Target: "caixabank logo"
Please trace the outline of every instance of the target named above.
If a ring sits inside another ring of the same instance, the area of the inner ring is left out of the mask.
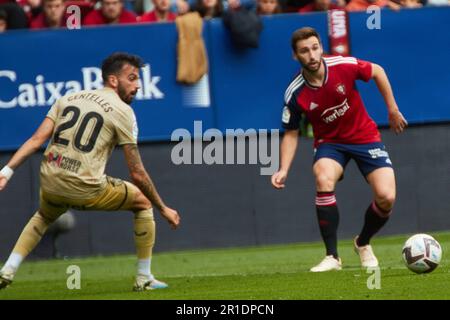
[[[61,79],[61,81],[47,81],[44,74],[36,74],[33,82],[27,82],[23,81],[23,75],[14,70],[0,70],[0,85],[9,90],[0,90],[0,108],[6,109],[20,107],[24,108],[33,107],[49,107],[58,99],[66,94],[78,92],[82,90],[89,90],[98,89],[103,87],[103,82],[101,74],[101,69],[97,67],[80,67],[81,80],[71,79]],[[136,96],[136,100],[143,100],[164,99],[164,94],[159,85],[161,80],[161,76],[152,74],[150,64],[145,64],[140,71],[140,89]]]

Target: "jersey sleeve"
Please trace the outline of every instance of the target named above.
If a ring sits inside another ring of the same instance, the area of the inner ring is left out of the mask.
[[[131,144],[137,144],[138,132],[138,126],[136,118],[134,113],[132,109],[128,112],[122,112],[117,120],[116,125],[117,141],[118,145]]]
[[[372,75],[372,66],[371,62],[366,61],[358,59],[356,59],[356,78],[363,81],[367,82],[371,79]]]
[[[295,101],[296,101],[295,97],[293,94],[289,99],[285,101],[282,113],[282,126],[284,129],[291,130],[296,130],[300,128],[301,113],[300,108]]]
[[[48,112],[46,116],[55,122],[56,122],[58,116],[60,100],[58,99],[52,106]]]

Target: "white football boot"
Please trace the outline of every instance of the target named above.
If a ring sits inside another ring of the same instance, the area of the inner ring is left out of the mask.
[[[163,289],[168,288],[167,284],[161,281],[154,279],[151,275],[150,277],[146,275],[137,275],[136,278],[135,285],[134,283],[133,291],[139,291],[137,292],[143,291],[159,289]]]
[[[5,288],[9,286],[12,283],[15,273],[12,269],[8,268],[3,268],[0,272],[0,290]]]
[[[378,267],[379,264],[371,246],[372,245],[358,246],[357,243],[358,236],[357,235],[354,239],[354,246],[355,252],[359,255],[361,263],[361,266],[365,268],[374,267]]]
[[[340,258],[337,259],[330,255],[324,258],[319,264],[315,266],[310,269],[311,272],[323,272],[335,270],[341,270],[342,268],[342,262]]]

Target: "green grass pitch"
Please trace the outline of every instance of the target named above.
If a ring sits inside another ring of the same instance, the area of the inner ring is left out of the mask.
[[[407,270],[402,261],[401,253],[402,245],[408,236],[382,237],[374,239],[372,243],[381,265],[381,288],[369,290],[367,286],[368,278],[373,275],[359,268],[359,259],[353,251],[351,240],[340,241],[339,249],[343,262],[343,270],[339,271],[315,274],[308,272],[309,268],[320,261],[324,254],[323,244],[319,243],[276,245],[259,247],[190,251],[155,254],[153,260],[153,272],[159,279],[170,283],[168,289],[136,293],[131,291],[135,269],[135,257],[130,255],[76,259],[54,260],[24,263],[15,279],[13,285],[0,292],[0,300],[7,299],[141,299],[172,300],[275,299],[289,300],[308,299],[450,299],[449,277],[450,266],[446,248],[450,248],[450,233],[432,233],[443,247],[443,258],[439,267],[430,274],[417,275]],[[81,267],[81,290],[67,290],[67,268],[70,264]]]

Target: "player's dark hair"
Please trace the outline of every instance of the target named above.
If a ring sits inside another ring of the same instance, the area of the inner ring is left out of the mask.
[[[143,65],[143,61],[139,56],[126,53],[122,52],[117,52],[112,54],[105,59],[102,64],[102,77],[105,84],[109,75],[114,75],[119,73],[122,69],[125,64],[128,64],[137,68],[141,68]]]
[[[292,34],[291,41],[291,46],[293,51],[296,51],[296,45],[298,41],[307,39],[311,37],[316,37],[319,41],[319,43],[321,43],[321,39],[319,34],[318,33],[314,28],[308,27],[305,27],[298,29]]]

